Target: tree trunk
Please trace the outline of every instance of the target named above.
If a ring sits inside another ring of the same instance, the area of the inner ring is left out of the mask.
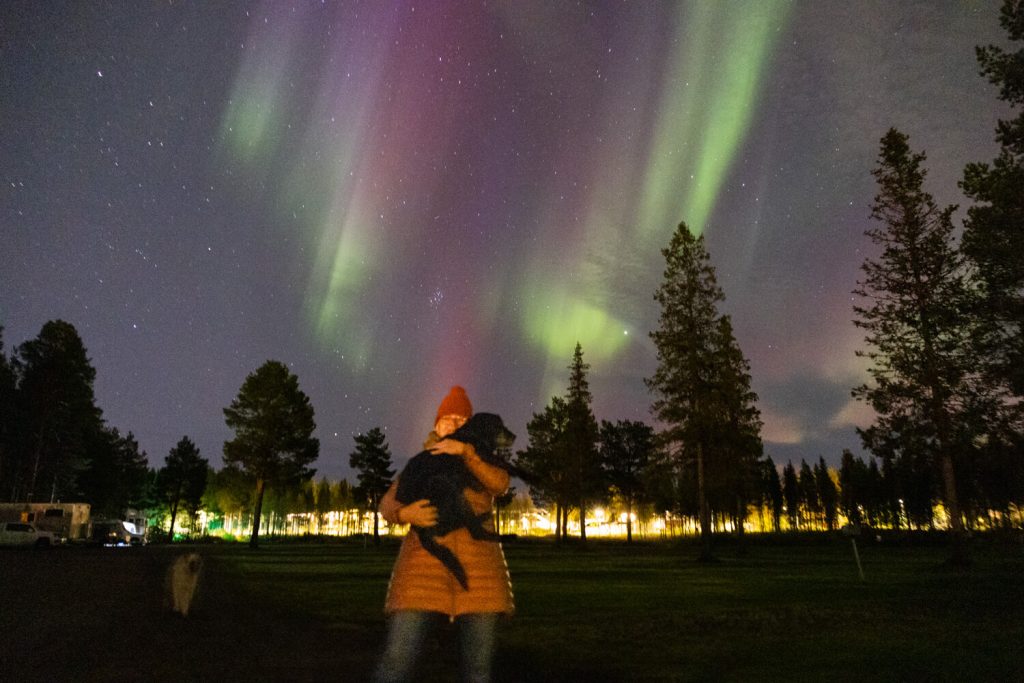
[[[173,543],[174,531],[174,527],[178,509],[180,497],[181,482],[179,482],[176,488],[174,499],[172,505],[168,541],[169,543]]]
[[[581,544],[585,545],[587,540],[586,533],[586,505],[584,500],[580,500],[579,504],[580,524],[580,538]]]
[[[560,504],[556,504],[555,508],[556,518],[556,544],[561,544],[565,536],[565,525],[563,519],[564,506]]]
[[[947,510],[950,519],[952,552],[949,562],[953,567],[964,567],[969,566],[970,562],[956,487],[955,476],[952,457],[947,448],[942,455],[942,471]]]
[[[702,444],[697,444],[698,493],[699,503],[701,547],[700,561],[707,561],[713,559],[711,548],[711,526],[710,513],[706,493],[704,456]]]
[[[377,512],[377,508],[379,503],[376,499],[374,499],[371,513],[373,517],[373,530],[374,546],[380,546],[379,525],[379,517]]]
[[[42,454],[42,435],[40,434],[36,444],[33,460],[33,467],[25,499],[25,502],[29,503],[33,502],[39,467]]]
[[[249,546],[252,550],[258,548],[258,539],[262,509],[265,486],[265,480],[262,478],[257,478],[256,485],[256,497],[254,507],[254,516],[252,524],[252,530],[249,543]]]
[[[176,519],[177,513],[178,503],[176,500],[172,505],[170,523],[168,539],[168,543],[173,543],[174,533],[174,527]]]
[[[632,500],[627,498],[627,543],[632,543]]]

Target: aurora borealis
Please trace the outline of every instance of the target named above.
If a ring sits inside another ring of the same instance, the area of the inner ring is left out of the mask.
[[[502,413],[524,447],[528,417],[565,388],[574,343],[582,343],[598,419],[651,419],[643,380],[654,368],[655,291],[664,266],[660,252],[680,220],[705,233],[740,344],[750,361],[765,423],[765,448],[778,461],[822,456],[836,464],[842,448],[859,449],[852,425],[865,416],[848,395],[862,375],[850,298],[864,254],[877,139],[893,125],[928,153],[929,189],[940,203],[964,203],[955,186],[965,162],[991,158],[999,102],[974,65],[974,45],[1001,41],[994,2],[759,2],[526,2],[4,3],[0,8],[1,320],[7,354],[55,317],[75,324],[97,369],[97,400],[111,426],[134,433],[154,464],[186,433],[216,465],[228,432],[221,415],[247,375],[269,357],[290,364],[317,411],[321,474],[346,476],[352,434],[381,426],[399,463],[416,451],[448,386],[464,384],[478,409]]]

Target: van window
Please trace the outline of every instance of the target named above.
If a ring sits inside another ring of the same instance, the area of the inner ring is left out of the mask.
[[[61,509],[52,508],[45,510],[44,517],[50,518],[55,517],[63,517],[65,512]]]

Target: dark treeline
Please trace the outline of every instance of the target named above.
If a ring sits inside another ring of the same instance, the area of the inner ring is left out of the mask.
[[[258,491],[254,472],[237,462],[214,471],[187,435],[166,455],[162,468],[150,469],[133,436],[106,425],[90,396],[93,376],[81,341],[71,324],[55,321],[46,324],[38,337],[19,347],[10,360],[0,354],[4,383],[0,483],[4,501],[86,501],[98,516],[121,516],[127,508],[146,509],[154,521],[188,520],[184,527],[198,532],[199,511],[206,512],[208,530],[233,517],[237,527],[254,527]],[[625,514],[628,540],[633,540],[633,521],[669,515],[677,528],[699,527],[702,509],[698,466],[691,451],[670,442],[641,420],[598,421],[593,417],[582,348],[578,344],[569,367],[570,380],[566,396],[556,396],[528,425],[529,444],[515,458],[535,504],[555,510],[556,538],[565,539],[568,520],[586,518],[586,510],[599,507]],[[709,530],[741,530],[745,521],[757,516],[761,530],[834,530],[841,521],[897,529],[934,529],[943,492],[934,463],[897,452],[865,460],[845,450],[838,471],[829,468],[822,457],[816,463],[778,464],[761,453],[760,439],[737,432],[731,440],[712,438],[704,451],[704,491]],[[315,479],[308,468],[269,480],[260,514],[270,533],[321,533],[331,512],[342,515],[332,528],[345,534],[361,531],[361,515],[373,510],[394,475],[390,452],[378,429],[357,437],[350,463],[359,474],[359,485]],[[1012,448],[980,444],[969,458],[958,459],[958,491],[966,528],[1020,526],[1024,492],[1024,458],[1019,437]],[[54,367],[49,387],[55,396],[86,397],[78,402],[37,399],[35,373]],[[302,513],[301,528],[284,526],[288,514]],[[51,403],[61,403],[44,417],[32,412]],[[750,393],[733,391],[731,395],[749,402]]]
[[[85,500],[91,503],[95,514],[121,515],[126,507],[148,505],[152,473],[131,431],[124,435],[104,422],[101,411],[96,405],[93,392],[95,373],[81,339],[73,326],[57,319],[45,324],[37,337],[20,345],[9,358],[4,353],[0,336],[0,499],[15,501]]]

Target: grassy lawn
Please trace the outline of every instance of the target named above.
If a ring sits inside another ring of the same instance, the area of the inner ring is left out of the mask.
[[[496,668],[498,681],[676,680],[681,681],[1024,681],[1024,545],[977,540],[974,567],[964,575],[941,568],[943,546],[860,543],[866,582],[860,582],[848,539],[812,541],[752,539],[743,552],[726,543],[718,548],[720,563],[698,564],[694,545],[677,543],[635,544],[591,541],[587,549],[523,540],[505,546],[517,600],[517,616],[500,624]],[[384,633],[382,603],[397,543],[390,541],[380,548],[350,542],[268,544],[255,553],[240,545],[199,546],[207,565],[192,615],[186,620],[165,613],[160,602],[163,570],[180,548],[91,549],[59,548],[46,552],[0,551],[0,633],[0,680],[214,680],[361,681],[372,671]],[[423,680],[453,680],[456,665],[453,632],[445,623],[428,643]]]

